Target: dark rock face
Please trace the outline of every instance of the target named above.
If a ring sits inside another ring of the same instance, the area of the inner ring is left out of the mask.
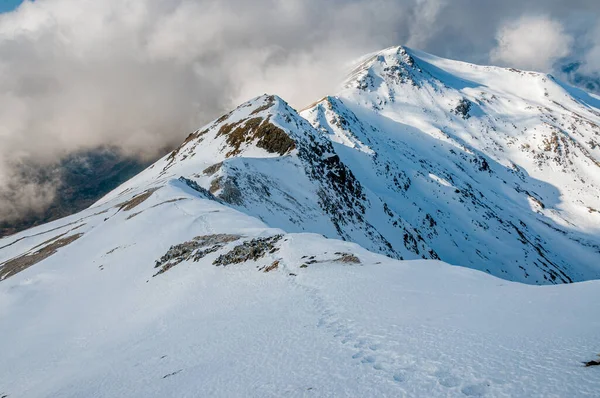
[[[470,116],[469,112],[471,108],[472,105],[470,101],[464,98],[462,99],[461,99],[456,107],[453,111],[456,115],[460,115],[463,119],[467,119],[471,117]]]
[[[57,189],[55,198],[48,208],[41,213],[34,213],[26,214],[16,220],[8,221],[0,220],[0,237],[7,236],[29,228],[49,222],[75,213],[88,207],[107,193],[140,172],[155,160],[144,161],[123,156],[112,150],[106,149],[98,149],[71,155],[56,165],[50,167],[44,166],[34,166],[27,173],[33,180],[43,182],[51,181],[52,176],[60,175],[61,184]]]
[[[227,136],[227,144],[233,148],[227,155],[228,157],[239,155],[241,145],[245,143],[256,142],[256,146],[265,150],[271,153],[277,153],[282,156],[295,148],[295,142],[281,129],[270,122],[270,116],[265,119],[261,117],[248,118],[232,124],[223,124],[220,129],[218,135],[223,135]]]

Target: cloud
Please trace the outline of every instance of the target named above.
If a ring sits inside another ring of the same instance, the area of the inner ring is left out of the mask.
[[[415,0],[415,8],[413,9],[412,22],[409,29],[409,36],[406,45],[410,47],[419,48],[425,47],[432,36],[434,36],[439,25],[436,23],[441,12],[446,5],[446,0]]]
[[[591,74],[600,75],[600,24],[595,27],[595,29],[591,29],[589,33],[586,38],[589,42],[589,48],[585,54],[583,58],[583,72]]]
[[[179,143],[188,133],[247,99],[265,92],[277,93],[298,109],[335,90],[350,61],[366,53],[397,44],[406,44],[443,56],[485,63],[499,36],[500,44],[493,53],[496,61],[523,67],[545,68],[565,52],[570,36],[569,26],[582,26],[580,15],[593,27],[599,22],[597,0],[546,0],[487,2],[476,0],[281,0],[73,0],[28,0],[15,11],[0,15],[0,218],[15,217],[26,208],[41,209],[52,199],[52,184],[32,177],[31,166],[55,165],[74,152],[109,146],[131,156],[150,158]],[[527,33],[532,29],[548,36],[540,42]],[[542,15],[549,17],[525,18],[521,15]],[[14,201],[22,196],[21,205],[15,207]],[[534,46],[536,57],[527,52]],[[595,52],[588,53],[591,65]]]
[[[565,30],[561,23],[546,16],[525,16],[500,27],[496,37],[498,44],[490,53],[490,58],[492,62],[524,69],[549,72],[556,61],[569,55],[573,39]]]

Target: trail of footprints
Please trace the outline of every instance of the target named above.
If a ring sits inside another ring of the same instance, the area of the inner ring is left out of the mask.
[[[340,318],[336,312],[330,307],[320,295],[318,290],[301,284],[291,277],[291,284],[305,291],[313,300],[317,310],[321,315],[316,326],[325,328],[332,333],[335,338],[354,352],[351,356],[352,360],[363,366],[369,367],[400,386],[409,384],[412,378],[425,376],[441,386],[450,389],[458,395],[462,394],[469,397],[484,397],[491,386],[491,381],[483,381],[479,383],[473,384],[464,381],[449,369],[442,369],[435,363],[421,361],[409,354],[398,354],[397,350],[393,351],[377,338],[385,336],[364,335],[356,332],[352,321]]]

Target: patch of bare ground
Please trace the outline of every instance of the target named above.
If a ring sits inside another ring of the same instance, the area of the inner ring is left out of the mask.
[[[154,205],[149,208],[153,208],[169,203],[171,203],[183,200],[185,200],[188,198],[176,198],[168,200],[167,200]],[[136,212],[129,215],[126,219],[127,220],[128,220],[142,213],[145,210],[141,210],[143,211]]]
[[[275,260],[272,264],[268,266],[264,266],[259,268],[259,271],[264,271],[262,272],[267,273],[269,272],[277,269],[279,265],[280,261],[279,260]]]
[[[275,99],[274,96],[271,95],[266,98],[266,103],[263,105],[257,108],[250,113],[250,115],[254,115],[259,113],[272,107],[274,103]]]
[[[42,235],[60,229],[64,228],[71,225],[76,224],[80,222],[85,219],[101,214],[106,213],[108,209],[101,211],[85,217],[83,217],[77,220],[48,230],[31,235],[21,237],[10,243],[0,247],[0,250],[13,245],[25,239]],[[78,228],[86,224],[84,223],[70,230]]]
[[[127,211],[131,210],[148,199],[153,193],[160,188],[151,188],[140,194],[135,196],[131,199],[125,202],[123,202],[117,205],[119,211],[123,210]]]
[[[333,259],[329,258],[317,259],[317,256],[303,256],[301,259],[305,262],[298,268],[308,268],[308,266],[312,264],[333,262],[347,264],[361,264],[360,259],[355,255],[350,253],[342,252],[336,252],[334,253],[337,257]]]
[[[208,175],[212,175],[219,171],[222,166],[223,162],[219,162],[217,163],[212,165],[203,170],[203,174]]]
[[[198,236],[189,241],[177,245],[171,246],[165,255],[155,262],[154,268],[159,268],[158,272],[152,277],[162,274],[183,261],[192,260],[196,262],[208,254],[218,251],[228,243],[241,239],[241,235],[219,234],[213,235],[208,235]]]
[[[209,188],[209,192],[212,194],[214,194],[221,189],[221,185],[222,177],[217,177],[211,181],[211,184]]]
[[[64,234],[60,235],[49,240],[47,242],[54,240],[53,242],[37,250],[17,257],[0,264],[0,281],[8,278],[34,265],[56,253],[59,248],[66,246],[83,236],[83,233],[79,233],[65,238],[61,238]]]
[[[275,235],[265,238],[256,238],[236,246],[229,252],[221,255],[214,260],[213,264],[217,266],[225,266],[263,258],[267,253],[272,254],[280,249],[274,245],[284,236],[282,235]]]
[[[360,259],[352,253],[338,252],[333,253],[338,257],[333,259],[329,258],[318,259],[317,256],[302,256],[301,260],[305,260],[299,268],[308,268],[308,266],[312,264],[325,263],[330,263],[355,264],[361,264]],[[327,254],[327,252],[324,253]]]
[[[209,131],[207,130],[200,131],[198,129],[196,132],[190,133],[179,147],[170,153],[167,159],[167,165],[163,168],[163,172],[170,168],[174,164],[176,157],[185,146],[192,141],[197,139],[206,134]]]
[[[333,260],[335,262],[343,263],[348,264],[360,264],[361,262],[359,258],[353,254],[349,253],[339,252],[334,253],[339,256],[341,256],[340,257]]]
[[[233,148],[225,155],[228,157],[235,156],[241,153],[240,145],[256,141],[256,147],[264,149],[268,152],[283,155],[296,148],[295,142],[280,128],[271,123],[270,116],[265,119],[261,117],[256,117],[242,120],[232,124],[224,124],[219,128],[218,136],[223,135],[227,137],[226,142]]]

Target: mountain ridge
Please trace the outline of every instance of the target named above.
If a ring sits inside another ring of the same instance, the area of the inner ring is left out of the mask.
[[[595,367],[585,367],[597,353],[600,324],[599,238],[597,205],[599,149],[586,142],[599,135],[595,108],[584,104],[585,95],[574,91],[575,98],[551,79],[519,72],[480,69],[433,59],[431,68],[410,50],[388,49],[375,56],[373,62],[353,75],[346,87],[298,112],[277,96],[260,95],[190,134],[180,146],[81,212],[2,239],[0,244],[0,396],[46,397],[51,396],[224,396],[278,397],[285,396],[593,396],[600,388]],[[524,87],[504,87],[506,80]]]
[[[600,164],[600,147],[594,144],[600,135],[600,112],[594,108],[596,97],[568,88],[548,75],[446,60],[401,46],[392,47],[366,57],[350,74],[340,93],[319,100],[299,113],[278,96],[265,94],[255,98],[190,134],[181,146],[97,202],[92,208],[116,199],[157,189],[171,179],[182,179],[209,193],[215,199],[286,232],[312,232],[357,243],[368,249],[399,259],[441,259],[450,263],[478,269],[506,279],[535,284],[572,282],[600,277],[598,227],[600,182],[594,171]]]

